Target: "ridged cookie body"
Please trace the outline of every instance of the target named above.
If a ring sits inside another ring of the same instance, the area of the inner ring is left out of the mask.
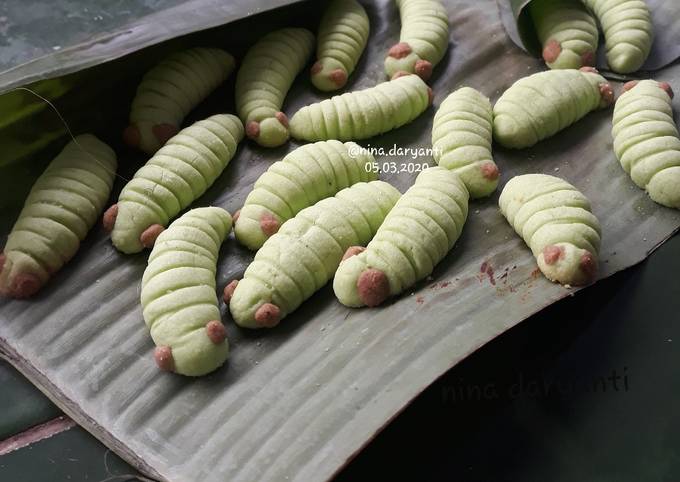
[[[279,231],[267,240],[257,253],[233,292],[229,304],[231,313],[237,324],[244,327],[257,328],[274,326],[332,278],[345,252],[350,246],[367,244],[401,195],[394,187],[381,181],[373,181],[369,183],[358,183],[299,212],[295,217],[284,223]]]
[[[649,8],[644,0],[582,0],[585,5],[590,8],[599,20],[604,34],[608,64],[611,70],[620,73],[631,73],[640,69],[649,55],[653,41],[653,27]]]
[[[325,198],[335,195],[339,191],[359,182],[366,182],[377,179],[377,173],[366,166],[375,161],[373,156],[355,143],[342,143],[334,139],[301,146],[270,166],[268,170],[259,177],[238,216],[235,225],[235,234],[239,242],[252,250],[257,250],[286,221],[302,210]]]
[[[228,212],[218,207],[205,207],[190,210],[171,224],[158,238],[149,258],[147,267],[142,278],[141,301],[145,322],[157,347],[154,357],[161,368],[188,376],[198,376],[206,374],[221,366],[227,358],[229,349],[220,313],[216,291],[216,266],[221,244],[231,230],[232,220]]]
[[[24,298],[34,295],[77,251],[81,242],[99,217],[108,199],[114,180],[117,164],[115,151],[92,135],[85,134],[68,143],[58,156],[54,158],[32,187],[23,208],[8,237],[4,250],[0,257],[0,294],[17,298]]]
[[[197,122],[181,131],[167,142],[145,165],[136,172],[133,178],[121,191],[118,203],[108,210],[103,221],[112,228],[111,237],[114,247],[125,253],[134,253],[152,245],[155,237],[172,219],[206,191],[221,174],[235,154],[238,144],[243,137],[243,127],[239,119],[233,115],[219,114]],[[152,236],[148,230],[155,230]]]
[[[594,110],[608,106],[613,102],[613,90],[607,81],[592,68],[585,67],[581,70],[555,70],[537,73],[521,79],[517,81],[503,93],[494,106],[494,139],[502,145],[509,148],[522,148],[531,146],[567,127]]]
[[[665,206],[680,209],[680,140],[677,127],[674,121],[670,94],[672,92],[666,83],[661,83],[651,80],[644,80],[633,84],[632,88],[620,96],[614,108],[613,123],[614,151],[622,166],[636,184],[647,191],[654,201]]]
[[[412,121],[425,111],[431,102],[432,90],[416,75],[407,75],[367,89],[343,94],[302,108],[291,118],[290,127],[292,136],[299,140],[312,141],[336,139],[345,141],[363,139],[378,135],[399,127]]]
[[[311,69],[311,79],[314,86],[323,91],[333,91],[343,87],[354,70],[366,45],[370,30],[369,19],[362,5],[355,0],[333,0],[329,5],[322,18],[320,23],[317,42],[317,60]]]
[[[124,133],[124,138],[127,143],[149,154],[153,154],[171,137],[177,133],[185,116],[210,94],[216,88],[228,78],[235,66],[234,58],[228,53],[220,49],[212,48],[193,48],[172,54],[146,73],[137,89],[130,113],[130,125]]]
[[[593,66],[595,62],[599,36],[596,19],[584,6],[579,0],[533,0],[529,5],[529,12],[539,40],[543,49],[542,53],[547,66],[552,69],[577,69],[583,66]]]
[[[512,178],[505,186],[499,198],[499,205],[502,213],[531,249],[543,274],[550,280],[566,285],[584,285],[594,281],[597,271],[601,231],[598,219],[592,214],[590,204],[587,198],[573,186],[560,178],[541,174],[527,174]]]
[[[390,78],[400,72],[415,73],[426,81],[430,77],[434,66],[441,61],[448,47],[449,35],[449,28],[448,13],[439,0],[395,0],[399,9],[401,22],[400,42],[391,48],[385,60],[385,71]]]
[[[235,99],[237,111],[245,127],[248,137],[265,147],[276,147],[286,142],[289,137],[288,119],[281,110],[286,96],[295,78],[305,65],[312,53],[314,46],[314,35],[307,30],[300,28],[285,28],[267,34],[248,50],[237,75],[235,89]]]
[[[346,257],[337,270],[333,284],[334,291],[339,301],[349,307],[377,306],[390,296],[401,293],[429,275],[435,267],[453,247],[461,232],[468,213],[468,193],[458,174],[441,167],[431,167],[419,174],[414,184],[398,201],[365,249],[355,248]]]
[[[498,184],[499,172],[492,156],[492,143],[493,113],[491,104],[488,98],[472,88],[464,87],[450,94],[441,104],[434,117],[432,133],[433,156],[437,164],[457,173],[465,184],[472,198],[484,197],[494,192]]]

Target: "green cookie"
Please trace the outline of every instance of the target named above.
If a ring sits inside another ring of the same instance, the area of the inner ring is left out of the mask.
[[[353,72],[366,45],[370,29],[368,17],[363,7],[355,0],[333,0],[327,8],[320,22],[317,44],[317,62],[311,67],[311,81],[319,89],[323,91],[332,91],[342,88],[346,83],[349,76]]]
[[[541,174],[527,174],[514,177],[505,186],[499,198],[499,205],[502,213],[531,249],[543,274],[550,280],[566,285],[584,285],[594,281],[597,271],[601,231],[598,219],[592,214],[590,204],[587,198],[573,186],[560,178]]]
[[[27,298],[36,293],[77,251],[81,242],[100,215],[110,194],[117,165],[115,151],[92,135],[85,134],[68,143],[59,155],[53,159],[41,176],[35,182],[24,204],[23,208],[8,237],[4,250],[0,255],[0,294],[16,298]]]
[[[247,136],[263,147],[274,147],[284,144],[289,138],[288,118],[281,110],[286,96],[295,78],[305,65],[312,53],[314,46],[314,35],[307,30],[300,28],[285,28],[267,34],[249,49],[237,74],[235,89],[236,109],[245,126]]]
[[[240,243],[252,250],[258,250],[266,240],[279,229],[282,223],[293,217],[300,211],[323,199],[334,195],[339,191],[359,182],[365,182],[377,179],[377,174],[368,166],[376,160],[355,143],[349,142],[344,144],[334,139],[305,145],[291,152],[280,161],[272,164],[268,170],[258,178],[242,209],[235,216],[235,234]]]
[[[555,70],[537,73],[521,79],[517,81],[503,93],[494,106],[494,139],[504,147],[513,148],[522,148],[529,147],[569,126],[592,111],[610,105],[614,99],[613,91],[609,83],[591,67],[584,67],[580,70]]]
[[[468,193],[458,174],[441,167],[433,167],[425,170],[418,175],[415,183],[398,201],[365,249],[355,245],[349,249],[335,274],[333,285],[336,296],[341,303],[349,307],[377,306],[390,297],[401,293],[429,275],[435,267],[453,247],[461,232],[468,213]]]
[[[579,0],[534,0],[529,3],[529,12],[539,40],[543,48],[543,57],[548,67],[552,69],[577,69],[583,66],[593,66],[595,62],[599,36],[596,20]]]
[[[622,166],[636,184],[647,191],[654,201],[665,206],[680,209],[680,140],[677,127],[674,121],[671,101],[673,93],[668,83],[648,80],[630,82],[624,85],[625,92],[619,97],[614,108],[613,123],[614,151]]]
[[[432,90],[416,75],[406,75],[364,90],[347,93],[301,108],[290,120],[290,129],[292,136],[299,140],[312,141],[333,139],[344,140],[356,140],[369,138],[399,127],[412,121],[425,111],[432,102]]]
[[[493,118],[492,107],[488,98],[472,88],[464,87],[450,94],[441,104],[434,117],[432,133],[433,156],[437,164],[457,173],[465,184],[472,198],[486,197],[495,191],[498,183],[499,172],[491,153]]]
[[[176,220],[159,236],[149,257],[147,267],[142,277],[141,298],[144,320],[157,347],[153,353],[159,368],[189,376],[199,376],[211,372],[222,365],[227,358],[229,350],[225,329],[222,323],[216,292],[216,266],[221,244],[231,230],[232,220],[228,212],[218,207],[205,207],[191,210]]]
[[[177,133],[185,116],[210,94],[216,88],[228,78],[235,66],[234,58],[224,50],[213,48],[193,48],[172,54],[146,73],[139,86],[132,104],[130,115],[130,126],[124,131],[124,139],[128,145],[138,148],[149,154],[153,154],[171,137]]]
[[[373,181],[369,183],[358,183],[341,191],[334,197],[326,198],[303,210],[282,225],[280,230],[266,241],[244,273],[243,279],[225,287],[225,301],[229,303],[231,314],[238,325],[250,328],[272,327],[327,283],[333,276],[345,252],[350,246],[365,245],[371,238],[401,195],[393,186],[381,181]]]
[[[415,73],[424,80],[428,80],[431,75],[434,66],[441,61],[448,47],[449,37],[449,28],[448,13],[439,0],[395,0],[400,13],[401,25],[400,42],[394,45],[389,51],[384,63],[387,75],[392,78],[399,73]]]
[[[104,214],[104,226],[111,231],[111,239],[116,248],[125,253],[135,253],[152,246],[157,236],[172,219],[205,192],[221,174],[235,154],[238,144],[243,137],[243,127],[239,119],[233,115],[219,114],[197,122],[181,131],[167,142],[134,176],[121,191],[118,202]]]
[[[653,42],[653,27],[649,9],[644,0],[582,0],[585,5],[590,8],[598,19],[604,33],[608,65],[614,71],[620,73],[629,73],[637,71],[644,63],[648,56]]]

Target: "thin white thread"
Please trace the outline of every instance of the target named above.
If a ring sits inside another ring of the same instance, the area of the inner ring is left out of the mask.
[[[70,127],[62,115],[53,103],[38,93],[26,87],[16,87],[8,92],[18,91],[22,90],[30,93],[44,102],[55,112],[67,131],[67,133],[71,138],[75,145],[84,153],[90,157],[99,164],[102,168],[127,182],[131,181],[114,171],[111,171],[106,165],[90,152],[81,146],[71,130]]]

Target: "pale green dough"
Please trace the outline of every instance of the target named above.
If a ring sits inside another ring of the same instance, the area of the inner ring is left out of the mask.
[[[404,291],[429,275],[435,267],[453,247],[461,233],[468,214],[468,193],[459,176],[453,172],[441,167],[431,167],[419,174],[414,184],[398,201],[364,251],[349,257],[341,263],[335,275],[333,286],[336,297],[346,306],[357,307],[366,305],[375,306],[381,303],[389,296],[394,296]],[[368,270],[376,270],[383,273],[389,285],[389,291],[385,290],[379,297],[371,299],[365,297],[361,279]]]
[[[494,106],[494,139],[504,147],[513,148],[522,148],[529,147],[569,126],[592,111],[610,105],[613,101],[613,91],[607,81],[592,68],[585,68],[593,71],[572,70],[555,70],[537,73],[521,79],[517,81],[503,93]]]
[[[486,197],[495,191],[498,184],[499,172],[493,159],[491,150],[492,144],[493,112],[489,99],[473,88],[464,87],[452,93],[442,102],[434,117],[432,133],[433,156],[438,165],[456,172],[464,182],[472,198]]]
[[[446,9],[439,0],[396,0],[396,4],[399,10],[401,22],[400,43],[391,48],[385,60],[385,71],[391,79],[397,72],[415,73],[425,80],[429,78],[435,65],[441,61],[448,47],[449,37],[449,23]]]
[[[256,328],[273,326],[297,308],[301,303],[326,284],[333,276],[345,252],[350,246],[366,244],[374,235],[388,213],[401,196],[393,186],[381,181],[373,181],[369,183],[358,183],[337,193],[335,197],[326,198],[301,211],[293,218],[284,223],[279,231],[264,243],[238,283],[229,304],[230,311],[236,323],[243,327]],[[277,315],[265,320],[261,317],[261,311],[272,303]]]
[[[117,249],[125,253],[139,252],[145,247],[140,236],[149,228],[155,225],[166,226],[172,219],[206,191],[221,174],[235,154],[238,144],[243,137],[243,126],[236,116],[225,114],[218,114],[197,122],[181,131],[167,142],[145,165],[136,172],[132,180],[126,184],[121,192],[116,206],[117,212],[111,235],[112,242]]]
[[[314,44],[314,35],[306,29],[298,28],[285,28],[267,34],[248,50],[237,75],[235,89],[235,98],[237,111],[246,129],[246,135],[264,147],[276,147],[286,142],[289,137],[288,119],[281,110],[286,96],[295,78],[304,67],[313,52]]]
[[[594,281],[597,272],[601,230],[598,220],[592,213],[590,203],[587,198],[572,185],[557,177],[540,174],[527,174],[514,177],[505,186],[499,198],[499,205],[502,213],[531,249],[543,274],[549,279],[564,285],[583,285]]]
[[[300,140],[311,141],[334,139],[346,141],[364,139],[378,135],[399,127],[412,121],[425,111],[431,102],[431,89],[416,75],[407,75],[390,81],[381,83],[374,87],[337,96],[301,108],[290,120],[290,130],[293,137]]]
[[[636,184],[647,191],[654,201],[665,206],[680,209],[680,140],[677,127],[673,119],[671,97],[661,84],[652,80],[643,80],[619,97],[616,103],[613,116],[614,151],[622,166]]]
[[[33,295],[76,253],[81,242],[99,217],[109,197],[115,175],[117,164],[116,154],[111,148],[89,133],[77,137],[66,145],[59,155],[55,157],[34,184],[8,237],[4,250],[0,255],[0,294],[17,298],[25,298]]]
[[[596,19],[584,6],[580,0],[532,0],[529,4],[529,12],[539,40],[543,49],[543,57],[548,67],[552,69],[577,69],[583,66],[593,66],[595,63],[599,37]]]
[[[644,0],[582,0],[585,5],[592,10],[598,19],[604,33],[607,59],[610,69],[619,73],[631,73],[640,69],[649,55],[653,41],[653,26],[649,9]]]
[[[320,200],[334,195],[339,191],[358,182],[365,182],[377,179],[377,173],[369,167],[375,160],[372,155],[355,143],[349,142],[344,144],[335,140],[330,140],[302,146],[285,156],[282,160],[271,165],[269,169],[259,177],[238,216],[235,225],[235,234],[239,242],[252,250],[258,250],[269,237],[268,230],[272,231],[303,209],[312,205]]]
[[[327,8],[320,22],[317,43],[317,62],[311,67],[311,82],[319,89],[323,91],[333,91],[343,87],[354,70],[366,45],[370,30],[369,19],[362,5],[355,0],[333,0]]]
[[[190,112],[216,88],[225,81],[234,69],[235,65],[234,58],[228,53],[220,49],[199,47],[173,53],[145,74],[137,90],[130,112],[130,124],[137,129],[136,134],[126,131],[126,141],[149,154],[155,153],[167,140],[164,136],[159,137],[153,133],[154,126],[166,125],[164,133],[176,133],[185,117]]]
[[[161,367],[186,376],[198,376],[206,374],[221,366],[227,358],[229,349],[221,319],[216,290],[216,266],[221,244],[231,230],[232,220],[228,212],[218,206],[192,209],[173,222],[157,239],[142,278],[141,299],[144,319],[154,342],[160,349],[167,351],[165,360],[159,360],[159,348],[155,353],[157,361]]]

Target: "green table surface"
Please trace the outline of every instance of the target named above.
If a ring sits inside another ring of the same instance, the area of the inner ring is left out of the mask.
[[[557,303],[494,340],[447,373],[421,395],[384,430],[337,476],[338,481],[366,480],[379,468],[382,480],[428,480],[432,481],[673,482],[680,480],[680,411],[677,407],[680,396],[680,255],[680,236],[675,236],[643,263]],[[0,457],[0,481],[37,482],[128,480],[133,470],[78,426]],[[0,365],[1,437],[5,439],[57,415],[58,410],[7,364]]]

